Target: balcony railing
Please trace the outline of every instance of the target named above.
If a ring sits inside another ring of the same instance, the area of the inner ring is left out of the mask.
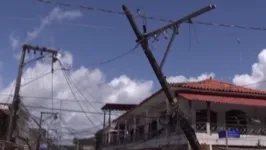
[[[241,134],[256,135],[266,135],[266,125],[262,124],[249,124],[245,125],[237,124],[218,124],[210,123],[210,130],[212,133],[216,133],[222,130],[231,129],[235,129],[239,130]],[[196,133],[197,132],[207,132],[207,123],[202,122],[202,123],[197,122],[195,126]]]
[[[160,129],[155,131],[151,131],[145,134],[146,133],[136,133],[135,137],[130,135],[125,135],[124,132],[120,132],[120,137],[118,141],[117,136],[117,134],[114,134],[112,139],[111,137],[111,139],[110,143],[107,143],[103,145],[108,146],[113,145],[113,146],[117,145],[130,144],[128,143],[142,142],[140,141],[144,142],[151,139],[158,138],[162,136],[165,136],[165,129],[167,128],[162,128]]]

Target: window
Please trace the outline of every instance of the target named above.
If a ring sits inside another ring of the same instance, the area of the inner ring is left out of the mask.
[[[196,112],[196,130],[200,132],[207,132],[206,128],[207,118],[207,109],[203,109]],[[217,113],[211,110],[210,113],[210,123],[211,131],[215,131],[217,127]]]
[[[245,133],[247,132],[246,128],[247,130],[247,117],[246,113],[240,110],[231,110],[226,112],[226,127],[229,129],[239,129],[241,133]]]

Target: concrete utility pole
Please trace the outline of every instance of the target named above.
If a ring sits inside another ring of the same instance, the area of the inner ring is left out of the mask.
[[[22,50],[18,72],[16,80],[16,85],[13,99],[12,104],[10,108],[11,113],[10,114],[10,119],[9,124],[7,137],[7,141],[11,141],[14,136],[13,134],[16,129],[17,117],[17,113],[20,107],[20,103],[21,101],[19,93],[20,92],[21,80],[22,76],[23,68],[25,64],[24,60],[25,60],[26,51],[30,52],[31,50],[35,52],[34,53],[37,51],[41,53],[41,54],[46,53],[51,53],[53,57],[53,59],[52,61],[54,62],[55,57],[59,51],[46,48],[45,47],[41,48],[37,46],[26,45],[26,44],[22,46]]]
[[[210,5],[199,10],[176,21],[156,30],[146,34],[142,34],[139,30],[130,12],[127,7],[124,5],[122,7],[127,18],[137,38],[137,42],[141,42],[140,43],[149,62],[156,76],[159,81],[166,96],[171,107],[170,107],[173,111],[171,115],[176,117],[177,114],[180,119],[180,126],[181,128],[184,132],[193,150],[198,150],[200,149],[200,145],[195,134],[194,130],[190,125],[188,121],[183,114],[184,114],[181,110],[177,108],[177,100],[174,93],[170,88],[161,69],[163,64],[165,60],[163,58],[163,60],[160,67],[157,62],[150,49],[149,48],[148,39],[154,35],[158,35],[166,30],[170,28],[174,28],[174,31],[178,28],[180,24],[184,22],[191,21],[191,19],[200,15],[215,8],[217,6],[213,5]],[[174,37],[172,37],[170,41],[171,42],[173,41]]]
[[[58,113],[50,112],[41,112],[41,114],[39,124],[39,132],[37,140],[36,149],[37,150],[41,149],[40,148],[40,144],[42,133],[41,135],[42,128],[43,116],[44,114],[48,114],[53,115],[55,120],[59,117],[58,116],[57,117]]]
[[[78,150],[80,149],[80,146],[79,139],[75,137],[73,140],[74,146],[75,144],[75,149]]]

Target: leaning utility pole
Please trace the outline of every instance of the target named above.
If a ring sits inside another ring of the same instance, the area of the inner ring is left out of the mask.
[[[49,49],[44,47],[41,48],[37,46],[26,45],[26,44],[22,46],[22,52],[19,65],[18,72],[16,80],[16,85],[14,93],[14,95],[11,107],[10,108],[11,113],[10,114],[10,119],[9,124],[7,137],[7,141],[11,141],[14,136],[14,130],[16,130],[17,118],[17,113],[20,107],[20,103],[21,101],[19,93],[20,92],[21,80],[22,76],[23,68],[25,64],[24,60],[25,60],[26,51],[30,52],[32,49],[36,54],[36,51],[40,52],[42,56],[43,53],[48,53],[52,54],[53,58],[53,63],[56,55],[57,55],[58,51],[56,50]]]
[[[217,6],[213,5],[210,5],[180,19],[161,28],[146,34],[142,34],[139,30],[130,12],[127,7],[124,5],[122,7],[127,18],[137,38],[137,42],[139,42],[140,43],[149,62],[156,76],[159,81],[166,96],[170,105],[171,111],[171,116],[179,117],[180,121],[180,126],[184,133],[190,145],[193,150],[198,150],[200,149],[200,145],[195,134],[194,130],[190,125],[188,121],[185,117],[183,112],[178,108],[177,100],[174,93],[170,88],[161,69],[164,62],[164,60],[166,56],[165,55],[160,67],[158,64],[150,49],[149,48],[148,39],[154,35],[158,35],[166,30],[170,28],[173,28],[175,32],[177,27],[178,28],[180,24],[184,22],[191,21],[191,19],[200,15],[215,8]],[[171,42],[173,41],[173,37],[170,41]],[[168,49],[166,52],[167,53]]]

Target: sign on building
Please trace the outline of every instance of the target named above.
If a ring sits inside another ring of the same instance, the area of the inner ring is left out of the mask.
[[[220,131],[218,134],[220,139],[221,138],[227,138],[225,137],[230,138],[240,138],[240,131],[238,130],[229,129],[231,130],[226,130]]]

